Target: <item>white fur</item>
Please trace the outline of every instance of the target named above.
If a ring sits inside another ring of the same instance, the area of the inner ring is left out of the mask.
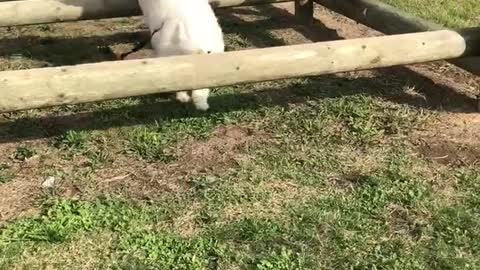
[[[208,1],[209,0],[138,0],[147,24],[151,33],[157,29],[162,29],[153,35],[151,42],[156,57],[160,57],[201,53],[219,53],[224,51],[224,45],[223,34],[216,17]],[[207,110],[209,107],[207,99],[210,91],[209,89],[201,89],[192,91],[191,98],[187,92],[177,92],[176,97],[179,102],[188,102],[192,101],[196,108],[200,110]]]

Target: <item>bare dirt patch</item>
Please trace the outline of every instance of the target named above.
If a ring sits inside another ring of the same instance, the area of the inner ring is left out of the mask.
[[[36,200],[40,197],[39,190],[38,186],[31,182],[25,181],[20,180],[20,181],[11,182],[0,186],[0,226],[4,222],[12,219],[36,213],[36,208],[32,206],[34,205]]]
[[[252,130],[236,126],[223,126],[216,129],[213,133],[211,138],[204,142],[187,142],[183,147],[182,145],[177,155],[181,157],[179,160],[178,165],[183,170],[195,173],[205,171],[222,170],[222,167],[231,165],[238,162],[240,157],[237,156],[239,148],[248,148],[249,144],[259,139],[258,134],[254,134]]]
[[[83,193],[88,194],[108,193],[116,191],[131,197],[141,199],[153,199],[165,192],[172,192],[176,193],[184,191],[189,188],[188,182],[191,177],[206,174],[213,175],[222,173],[226,168],[238,166],[240,162],[248,157],[245,153],[250,146],[260,142],[264,137],[254,133],[247,128],[236,126],[221,126],[216,129],[207,140],[191,140],[177,145],[175,151],[176,160],[168,163],[156,162],[144,162],[128,156],[121,156],[116,158],[112,166],[99,171]]]
[[[16,217],[20,217],[24,215],[35,213],[35,208],[31,208],[42,196],[42,191],[41,187],[42,179],[41,171],[37,169],[39,165],[45,162],[42,157],[36,154],[24,161],[15,160],[15,153],[18,146],[26,146],[33,149],[38,149],[43,142],[38,141],[24,141],[21,145],[13,143],[6,143],[0,144],[0,151],[2,154],[0,158],[0,164],[5,167],[5,171],[11,176],[4,183],[0,182],[0,225],[5,221]]]
[[[414,136],[417,138],[415,143],[418,147],[418,151],[426,158],[442,164],[462,166],[466,165],[471,166],[479,165],[480,159],[480,114],[464,114],[466,113],[447,114],[447,113],[440,116],[439,120],[432,123],[424,130],[419,132]]]

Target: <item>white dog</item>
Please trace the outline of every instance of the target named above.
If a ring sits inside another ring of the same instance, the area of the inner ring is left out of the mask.
[[[149,28],[151,35],[151,44],[154,50],[156,57],[160,57],[201,53],[219,53],[224,51],[224,43],[222,31],[212,8],[207,0],[139,0],[139,4],[145,18],[145,22]],[[191,91],[191,96],[186,92],[176,92],[176,99],[183,103],[192,101],[196,108],[200,110],[208,110],[209,106],[207,101],[210,91],[209,89],[201,89]]]

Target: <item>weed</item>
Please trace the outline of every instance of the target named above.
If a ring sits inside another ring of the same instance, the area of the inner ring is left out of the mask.
[[[0,184],[6,183],[14,179],[15,175],[15,174],[11,171],[9,166],[5,164],[0,164]]]
[[[56,138],[54,145],[58,148],[68,150],[75,152],[79,152],[84,151],[87,147],[89,137],[87,133],[83,131],[75,131],[71,130],[69,131],[68,131],[62,135]]]
[[[23,146],[19,147],[18,146],[13,156],[14,159],[17,160],[21,161],[25,161],[31,158],[37,154],[37,151],[34,149],[29,147]]]
[[[232,231],[238,231],[237,239],[244,241],[258,241],[273,240],[282,236],[282,227],[274,221],[270,220],[262,220],[246,218],[242,220],[235,224],[236,228]]]
[[[154,233],[144,232],[129,235],[120,239],[118,247],[124,258],[119,268],[124,269],[132,269],[134,266],[136,270],[140,264],[141,268],[150,269],[190,269],[194,270],[207,269],[210,264],[220,256],[222,252],[221,247],[212,239],[204,238],[184,240],[176,236],[163,233]]]
[[[144,159],[148,161],[157,161],[168,162],[174,160],[174,156],[168,152],[167,147],[170,142],[168,138],[164,138],[163,134],[144,128],[146,129],[142,129],[136,130],[131,134],[129,135],[128,148],[128,152],[135,154]]]
[[[254,263],[253,269],[260,270],[268,270],[272,269],[279,270],[298,270],[307,269],[305,259],[299,254],[294,253],[293,251],[283,247],[279,251],[273,250],[270,254],[262,256],[258,256],[258,257]]]
[[[86,155],[88,158],[88,166],[94,169],[100,168],[109,164],[112,162],[112,157],[110,153],[106,150],[102,149],[97,149],[99,150],[93,150],[87,151]]]

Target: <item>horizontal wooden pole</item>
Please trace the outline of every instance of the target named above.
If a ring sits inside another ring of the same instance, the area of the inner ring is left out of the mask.
[[[159,93],[213,87],[297,77],[301,77],[418,63],[462,57],[472,52],[470,46],[478,46],[480,38],[479,31],[465,33],[446,30],[430,32],[336,41],[230,52],[217,54],[178,56],[139,60],[117,61],[71,66],[0,72],[0,112],[5,112],[61,105],[82,103]]]
[[[136,16],[141,14],[137,0],[24,0],[18,1],[0,2],[0,26],[11,26],[28,25],[61,22],[84,20]],[[284,2],[288,2],[290,0],[210,0],[211,5],[216,8],[265,4]]]
[[[392,6],[377,0],[315,0],[315,2],[327,8],[363,24],[383,33],[388,34],[398,34],[418,32],[444,30],[445,28],[439,25],[417,17],[402,11]],[[459,59],[450,62],[459,67],[476,75],[480,75],[480,57],[471,57],[473,58]]]

